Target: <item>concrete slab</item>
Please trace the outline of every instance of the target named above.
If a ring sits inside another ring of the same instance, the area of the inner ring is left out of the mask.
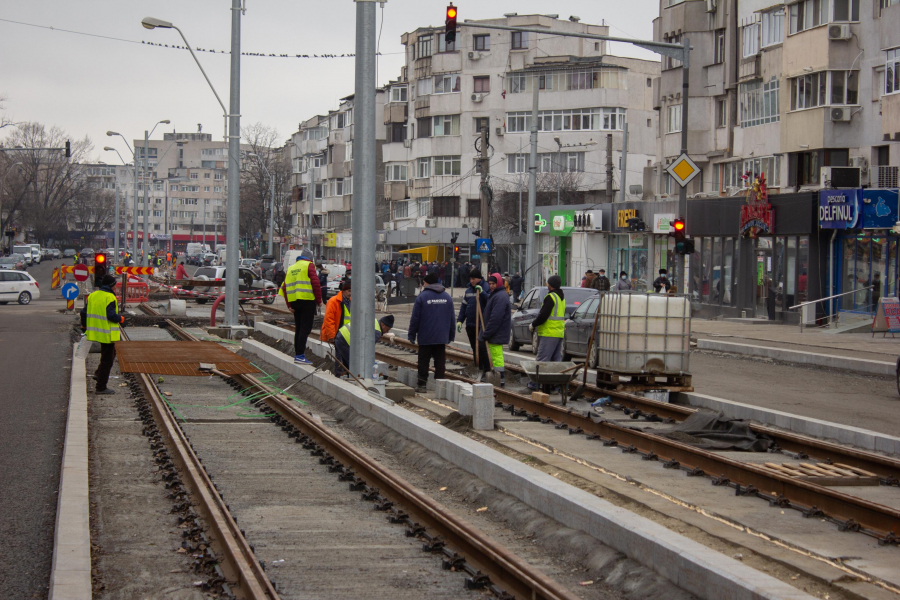
[[[788,362],[841,370],[872,375],[894,376],[896,372],[896,363],[892,362],[855,358],[844,356],[816,353],[773,347],[747,344],[708,339],[700,339],[697,343],[697,349],[739,354],[749,356],[753,356]]]
[[[73,348],[69,404],[57,509],[49,598],[53,600],[88,600],[92,599],[91,576],[90,516],[88,475],[87,412],[87,386],[85,360],[75,357]]]
[[[530,467],[405,409],[376,402],[358,389],[324,374],[316,374],[306,380],[323,393],[349,405],[361,414],[377,421],[437,453],[454,464],[567,526],[579,529],[655,571],[686,591],[706,599],[756,600],[765,598],[810,599],[808,594],[642,517]],[[301,369],[304,375],[313,370],[295,365],[286,355],[252,340],[243,340],[243,348],[288,373]]]

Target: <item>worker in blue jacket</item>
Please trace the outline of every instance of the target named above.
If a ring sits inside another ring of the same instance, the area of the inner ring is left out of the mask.
[[[505,289],[502,277],[497,272],[489,277],[490,296],[483,314],[484,320],[484,329],[479,335],[479,341],[486,342],[492,367],[500,376],[500,387],[505,387],[505,366],[503,350],[503,345],[509,343],[511,330],[511,304],[509,295],[505,293]]]
[[[440,283],[436,274],[430,273],[425,276],[424,281],[426,285],[416,299],[408,328],[408,340],[413,343],[418,342],[418,391],[424,391],[427,382],[430,363],[433,358],[436,379],[443,379],[445,375],[446,353],[446,344],[453,342],[455,338],[453,300]]]
[[[478,365],[475,365],[480,369],[479,382],[484,372],[490,371],[490,363],[486,343],[476,340],[476,328],[477,304],[480,303],[482,315],[486,306],[490,292],[487,286],[483,286],[483,278],[480,269],[474,268],[469,273],[469,284],[466,289],[457,319],[457,332],[461,331],[464,324],[473,354],[473,359],[476,352],[476,344],[478,344]]]

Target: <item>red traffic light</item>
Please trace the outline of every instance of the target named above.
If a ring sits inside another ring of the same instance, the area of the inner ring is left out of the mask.
[[[680,232],[684,230],[685,228],[685,224],[684,220],[680,219],[676,219],[673,223],[673,229],[676,231]]]
[[[454,246],[454,252],[459,252],[460,248],[459,246]]]
[[[95,256],[95,264],[101,264],[101,265],[105,263],[107,259],[106,255],[102,253],[97,253]]]
[[[450,19],[455,19],[457,16],[457,8],[452,5],[450,5],[447,9],[447,18]]]

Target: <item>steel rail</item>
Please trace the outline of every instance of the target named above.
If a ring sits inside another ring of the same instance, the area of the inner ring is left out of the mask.
[[[415,487],[315,420],[284,395],[251,375],[242,374],[229,377],[247,390],[254,388],[260,392],[256,402],[262,402],[288,422],[304,437],[297,437],[298,443],[317,443],[327,454],[319,461],[329,465],[330,470],[341,473],[341,478],[350,482],[351,490],[360,490],[368,497],[377,501],[376,507],[382,510],[392,510],[391,521],[408,524],[408,535],[419,535],[424,527],[438,534],[429,540],[433,550],[443,550],[445,544],[459,552],[462,556],[451,554],[449,566],[461,568],[467,563],[471,578],[466,584],[471,587],[497,586],[495,592],[502,598],[504,592],[522,600],[575,600],[576,596],[494,540]],[[171,332],[181,339],[193,341],[197,338],[170,320],[166,320]]]
[[[193,492],[192,497],[196,502],[206,523],[213,529],[212,540],[219,550],[219,555],[225,558],[221,565],[226,578],[239,584],[231,591],[236,591],[238,596],[252,600],[277,600],[279,597],[273,585],[263,570],[260,563],[204,468],[183,431],[149,375],[139,373],[135,376],[150,404],[153,415],[161,430],[162,436],[181,472],[185,475]]]

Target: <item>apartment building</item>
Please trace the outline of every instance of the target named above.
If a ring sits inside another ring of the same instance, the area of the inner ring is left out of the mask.
[[[423,27],[402,36],[407,58],[399,78],[388,85],[384,116],[387,138],[384,147],[385,180],[384,192],[391,209],[383,242],[396,249],[415,244],[450,244],[450,231],[481,228],[479,148],[475,143],[483,126],[489,131],[492,232],[496,234],[501,222],[514,231],[519,223],[518,199],[521,191],[527,197],[533,86],[538,85],[538,139],[539,204],[588,204],[617,201],[622,184],[626,190],[625,199],[642,199],[643,168],[655,161],[657,116],[652,104],[652,82],[659,74],[659,63],[608,55],[606,42],[485,29],[461,23],[455,43],[446,44],[443,27]],[[558,15],[520,15],[514,13],[476,23],[548,29],[554,31],[608,35],[608,26],[581,23],[578,17],[561,20]],[[622,156],[625,122],[630,123],[627,168],[623,184]],[[611,135],[612,153],[607,153],[607,141]],[[415,240],[408,238],[407,231],[416,230]]]
[[[325,115],[316,115],[301,123],[289,142],[289,154],[293,164],[292,208],[294,243],[310,246],[316,255],[332,261],[350,261],[353,241],[351,218],[353,191],[354,138],[353,95],[340,99],[339,107]],[[376,222],[371,226],[380,228],[387,217],[388,211],[381,193],[384,175],[382,152],[386,127],[376,122]],[[385,102],[385,89],[376,92],[376,114],[380,114]],[[310,240],[310,203],[312,203],[312,237]]]

